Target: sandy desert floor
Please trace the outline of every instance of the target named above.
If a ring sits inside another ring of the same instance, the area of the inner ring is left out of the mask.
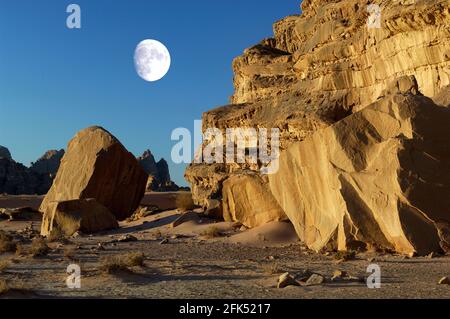
[[[211,220],[190,221],[175,228],[169,225],[181,215],[175,210],[168,210],[131,222],[123,222],[120,229],[93,235],[81,235],[66,241],[49,243],[51,250],[47,256],[34,258],[26,254],[0,254],[0,264],[8,265],[0,274],[0,279],[7,282],[11,289],[2,298],[191,298],[362,298],[450,298],[450,285],[437,285],[441,277],[450,276],[450,256],[407,258],[399,255],[370,253],[358,254],[355,259],[338,262],[333,254],[323,255],[314,253],[305,248],[298,240],[291,225],[287,223],[273,223],[254,230],[242,230],[231,223],[216,223]],[[366,271],[368,265],[374,263],[381,267],[381,289],[368,289],[366,283],[355,281],[327,282],[317,286],[292,286],[282,289],[276,288],[278,277],[286,271],[295,276],[308,270],[330,279],[337,269],[364,280],[369,275]],[[143,264],[124,271],[104,272],[105,257],[143,252],[145,259]],[[40,227],[39,218],[34,221],[0,221],[0,229],[17,234],[37,235]],[[8,197],[0,195],[0,207],[38,206],[41,198],[33,196]],[[173,209],[173,194],[148,194],[144,200],[145,204],[155,204],[164,209]],[[81,289],[71,289],[66,286],[67,268],[71,263],[81,266]],[[128,235],[134,236],[138,241],[121,242]],[[25,240],[24,244],[25,250],[29,243]],[[211,233],[214,228],[214,236],[206,235]]]

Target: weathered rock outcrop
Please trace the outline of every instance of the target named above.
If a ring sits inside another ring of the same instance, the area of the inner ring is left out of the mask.
[[[81,131],[69,142],[67,151],[62,160],[56,177],[40,208],[41,212],[46,212],[50,203],[79,199],[95,199],[104,206],[119,220],[123,220],[131,216],[138,206],[145,192],[145,187],[148,176],[131,153],[127,151],[121,143],[112,135],[101,127],[91,127]]]
[[[94,199],[77,199],[79,200],[59,201],[61,202],[55,201],[48,204],[44,213],[41,228],[41,236],[49,236],[56,228],[58,233],[68,237],[79,231],[86,233],[91,233],[116,228],[119,226],[117,221],[108,209]]]
[[[249,228],[257,227],[273,221],[279,221],[287,219],[283,210],[273,196],[265,182],[260,177],[255,174],[245,174],[243,175],[234,175],[227,179],[223,184],[223,216],[226,221],[237,221]]]
[[[146,188],[147,191],[167,192],[168,191],[178,191],[179,188],[171,179],[168,165],[164,158],[160,160],[161,161],[156,162],[154,157],[150,150],[146,150],[143,154],[138,160],[140,164],[147,174],[149,175]]]
[[[397,94],[385,98],[300,142],[292,144],[280,157],[280,165],[277,173],[269,176],[270,188],[273,194],[295,227],[300,239],[316,251],[329,246],[341,250],[369,245],[409,254],[418,253],[423,255],[440,249],[440,240],[434,223],[440,220],[450,220],[450,197],[444,194],[450,194],[450,150],[447,145],[450,134],[450,109],[438,106],[426,97]]]
[[[300,237],[312,248],[318,250],[330,244],[331,248],[348,249],[353,244],[382,246],[407,253],[437,250],[435,218],[450,219],[449,212],[444,206],[430,206],[431,201],[424,198],[419,199],[422,187],[419,181],[433,164],[415,153],[415,161],[408,160],[402,148],[438,152],[442,161],[449,161],[446,154],[434,149],[436,140],[448,145],[448,134],[442,126],[434,128],[446,134],[440,137],[427,130],[421,118],[434,118],[444,110],[421,95],[434,99],[440,106],[448,106],[450,78],[450,0],[389,1],[381,0],[375,3],[381,7],[380,29],[367,23],[378,15],[370,13],[367,0],[304,0],[302,4],[302,14],[284,18],[274,24],[274,38],[267,39],[248,49],[233,62],[235,91],[230,104],[203,114],[203,131],[215,127],[225,133],[227,128],[279,128],[282,154],[281,163],[294,165],[290,170],[281,167],[278,183],[272,175],[269,190],[296,227]],[[241,164],[190,164],[184,177],[191,183],[194,202],[205,207],[210,199],[222,200],[225,212],[227,206],[224,200],[225,181],[236,175],[252,172],[258,174],[261,165],[248,162]],[[423,190],[421,197],[429,195],[434,199],[448,197],[449,180],[439,180],[433,189],[434,196]],[[295,147],[311,151],[311,159],[302,158],[302,166],[295,166]],[[381,122],[371,116],[380,116],[377,108],[401,112],[384,117]],[[381,164],[380,150],[391,151],[385,156],[394,162],[393,167]],[[416,125],[429,137],[423,140],[410,129]],[[336,129],[347,133],[345,140],[332,137]],[[313,195],[303,188],[309,185],[324,191]],[[253,218],[251,208],[248,215],[238,215],[240,219]],[[298,144],[314,141],[319,144],[306,147]],[[226,192],[235,202],[243,197]],[[321,170],[304,172],[304,166]],[[434,186],[434,176],[424,180]],[[441,120],[428,125],[442,125]],[[449,169],[446,162],[439,169]],[[416,105],[421,105],[425,110],[418,111]],[[333,186],[322,184],[333,180]],[[244,208],[246,203],[233,204]],[[417,177],[404,177],[409,173]],[[346,157],[342,154],[353,152]]]

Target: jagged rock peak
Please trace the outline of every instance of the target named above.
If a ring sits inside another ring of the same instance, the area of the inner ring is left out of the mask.
[[[61,160],[66,152],[62,149],[60,150],[49,150],[35,162],[31,165],[30,169],[41,174],[48,174],[52,176],[55,176],[59,168]]]
[[[9,159],[7,160],[12,160],[11,154],[8,148],[4,147],[5,146],[0,146],[0,158]]]

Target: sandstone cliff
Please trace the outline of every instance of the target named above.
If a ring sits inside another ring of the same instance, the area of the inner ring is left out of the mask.
[[[249,162],[242,164],[191,164],[185,174],[192,187],[193,196],[197,204],[207,207],[210,199],[223,200],[224,216],[238,221],[253,220],[252,226],[288,217],[294,225],[301,240],[315,250],[329,248],[345,250],[356,246],[375,246],[410,254],[438,251],[439,241],[435,224],[438,219],[450,221],[450,211],[445,199],[449,197],[449,155],[441,145],[448,145],[448,109],[443,107],[449,105],[450,63],[450,0],[414,1],[372,1],[381,7],[380,28],[373,28],[367,23],[372,17],[366,1],[306,0],[302,2],[302,14],[284,18],[274,24],[274,36],[248,49],[233,62],[235,92],[229,105],[204,113],[202,129],[217,128],[224,132],[228,128],[279,128],[281,133],[280,170],[275,174],[254,179],[260,186],[251,186],[252,192],[248,192],[246,175],[259,175],[260,165]],[[274,210],[272,205],[259,205],[260,197],[259,189],[269,193],[264,199],[274,198],[282,210]],[[242,190],[250,195],[238,196],[232,189]],[[254,215],[253,205],[258,205],[258,218]]]

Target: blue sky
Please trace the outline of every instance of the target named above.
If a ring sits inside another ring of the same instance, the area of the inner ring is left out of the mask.
[[[285,16],[300,13],[300,0],[251,0],[235,1],[197,0],[193,1],[113,0],[42,0],[12,1],[0,0],[0,145],[8,147],[16,160],[27,165],[43,154],[46,150],[64,148],[78,130],[93,125],[101,125],[111,132],[136,156],[149,147],[158,159],[163,157],[168,161],[173,179],[181,185],[186,185],[183,176],[185,165],[176,165],[169,160],[173,143],[170,139],[172,130],[178,127],[193,129],[194,120],[201,119],[201,114],[210,109],[226,104],[233,91],[231,61],[248,47],[272,35],[272,23]],[[133,61],[134,48],[143,39],[156,39],[165,44],[171,53],[172,63],[169,73],[160,81],[151,83],[143,81],[135,72]],[[82,12],[82,30],[71,30],[66,27],[66,7],[72,3],[80,4]]]

